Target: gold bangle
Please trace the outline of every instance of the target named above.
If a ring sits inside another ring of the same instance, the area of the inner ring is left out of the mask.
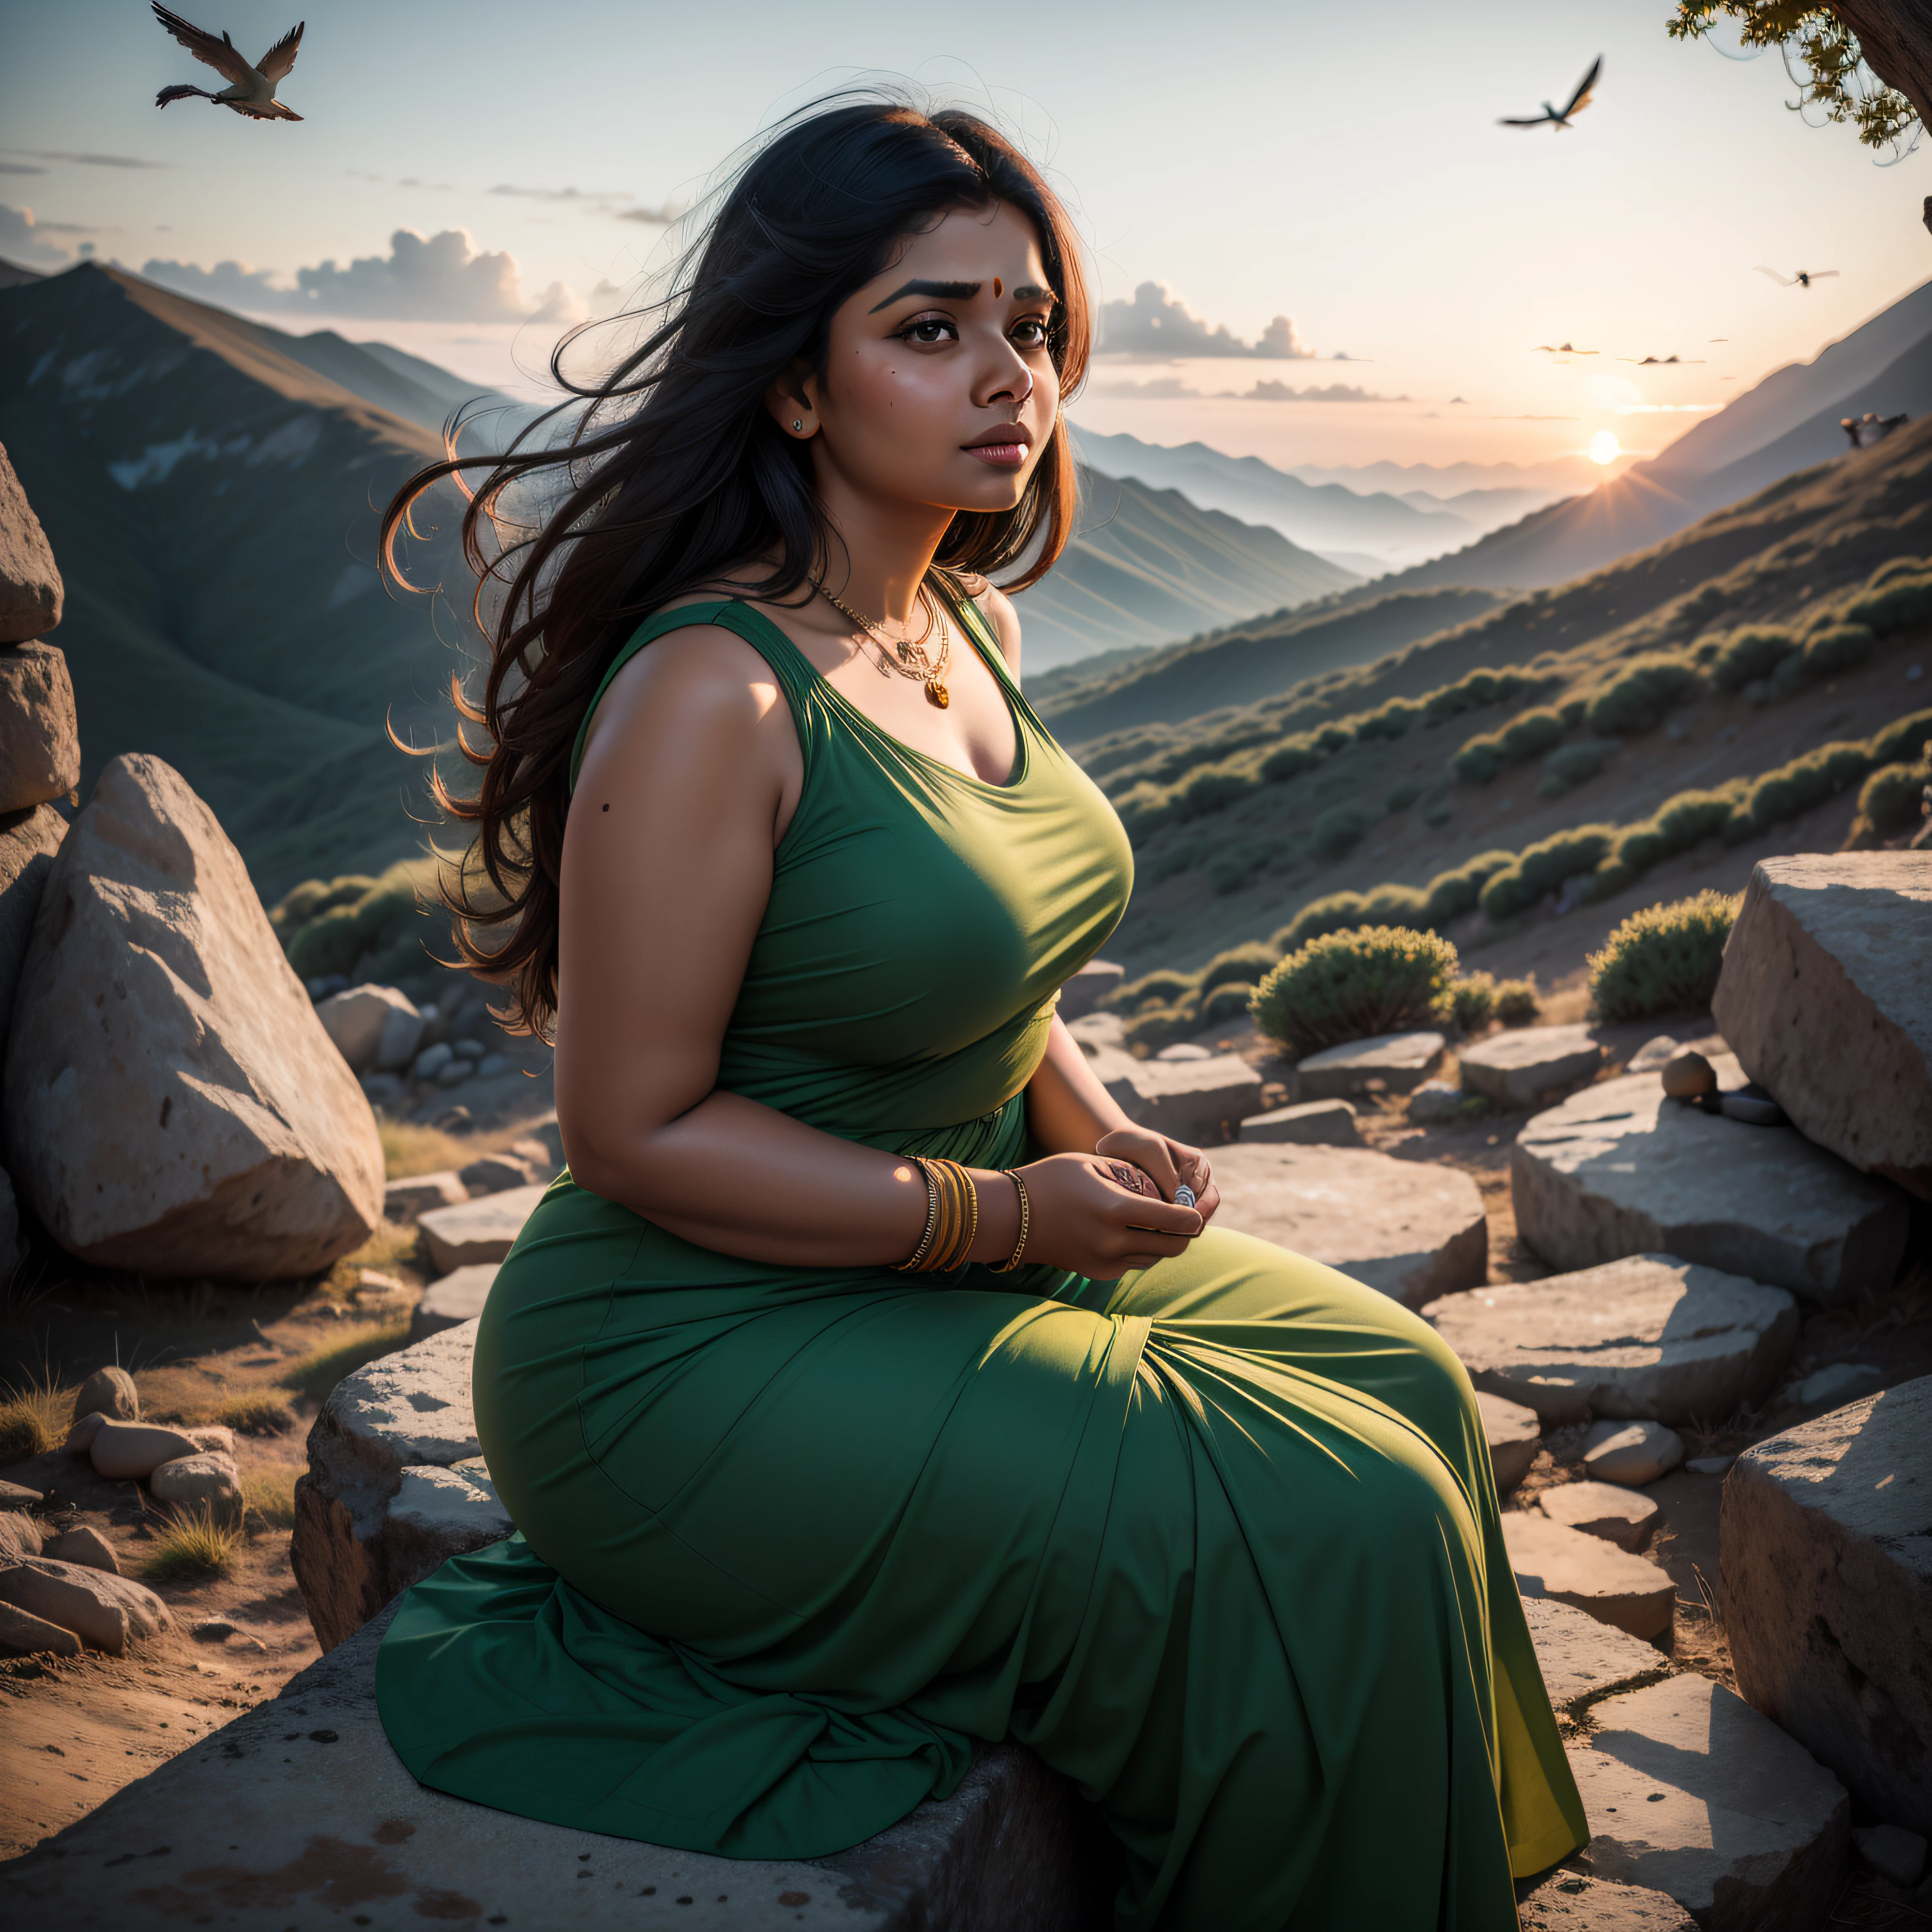
[[[939,1158],[932,1162],[939,1178],[942,1197],[942,1232],[927,1265],[927,1271],[951,1273],[964,1264],[976,1237],[978,1212],[976,1191],[966,1170],[956,1162]]]
[[[896,1265],[896,1271],[912,1272],[922,1270],[922,1264],[934,1241],[939,1220],[940,1194],[932,1168],[926,1160],[918,1156],[910,1156],[926,1182],[928,1196],[927,1216],[922,1238],[908,1260]]]
[[[1019,1220],[1018,1238],[1010,1257],[1003,1263],[994,1264],[992,1272],[1011,1272],[1019,1266],[1030,1234],[1030,1202],[1025,1184],[1016,1170],[1009,1169],[1002,1171],[1013,1184],[1018,1196]]]

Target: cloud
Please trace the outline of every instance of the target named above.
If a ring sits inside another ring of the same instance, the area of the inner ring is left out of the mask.
[[[67,248],[40,238],[47,226],[37,223],[31,209],[17,208],[0,203],[0,255],[23,266],[65,267],[71,260]]]
[[[30,164],[0,160],[0,174],[29,176],[44,176],[47,171],[45,168]]]
[[[1223,325],[1213,327],[1195,314],[1163,284],[1148,280],[1138,286],[1130,301],[1114,301],[1102,305],[1100,337],[1100,352],[1172,359],[1188,357],[1226,357],[1302,359],[1315,354],[1300,338],[1292,318],[1282,314],[1272,319],[1258,342],[1251,345],[1236,337]]]
[[[31,155],[37,159],[103,168],[126,170],[161,170],[172,167],[174,164],[134,157],[96,153],[26,149],[14,149],[10,152]]]
[[[668,202],[657,207],[643,205],[614,212],[617,220],[668,227],[680,219],[685,211],[682,204]]]
[[[295,288],[277,286],[272,272],[228,260],[211,268],[157,259],[144,264],[144,275],[201,299],[259,312],[314,314],[359,320],[474,322],[526,320],[568,323],[580,319],[584,309],[572,290],[554,281],[532,303],[523,291],[518,265],[508,252],[474,252],[466,231],[448,229],[428,238],[406,229],[394,232],[388,255],[358,257],[341,267],[332,259],[296,270]]]
[[[492,196],[532,199],[554,202],[600,202],[629,199],[628,196],[608,191],[583,191],[574,186],[556,188],[500,184],[486,191]]]
[[[1091,392],[1095,396],[1146,400],[1204,400],[1204,392],[1189,386],[1179,377],[1164,377],[1142,381],[1119,379],[1095,383]]]
[[[1279,380],[1262,379],[1246,392],[1223,392],[1222,395],[1236,399],[1275,402],[1353,403],[1407,402],[1412,400],[1406,395],[1389,397],[1352,385],[1336,383],[1298,390]]]

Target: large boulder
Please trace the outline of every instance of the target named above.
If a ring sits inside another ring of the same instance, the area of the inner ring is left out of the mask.
[[[482,1456],[471,1405],[471,1370],[477,1324],[473,1321],[436,1334],[344,1379],[332,1393],[308,1434],[308,1472],[298,1481],[290,1561],[317,1636],[326,1649],[341,1642],[394,1598],[448,1558],[507,1537],[514,1528],[491,1486]]]
[[[0,648],[0,814],[64,797],[79,784],[80,758],[75,700],[64,654],[58,647],[42,642]]]
[[[112,760],[62,847],[46,886],[20,985],[0,1103],[7,1166],[41,1220],[63,1246],[86,1261],[148,1274],[262,1280],[313,1274],[365,1240],[381,1216],[384,1160],[373,1114],[280,950],[241,860],[209,810],[176,772],[156,758],[136,754]]]
[[[375,1702],[376,1661],[386,1616],[291,1679],[287,1686],[136,1780],[7,1868],[0,1895],[19,1924],[67,1929],[218,1924],[230,1932],[274,1932],[370,1922],[393,1928],[439,1924],[612,1932],[686,1925],[709,1932],[1099,1932],[1110,1924],[1118,1868],[1104,1834],[1069,1783],[1011,1742],[982,1748],[950,1797],[926,1802],[878,1837],[821,1861],[727,1859],[548,1824],[479,1806],[417,1784],[388,1744]]]
[[[1368,1150],[1243,1142],[1216,1150],[1212,1165],[1222,1198],[1216,1225],[1263,1238],[1334,1267],[1413,1308],[1483,1280],[1487,1269],[1487,1225],[1480,1193],[1468,1175],[1450,1167],[1401,1160]]]
[[[59,624],[64,590],[50,547],[3,447],[0,447],[0,645],[16,644],[39,637]]]
[[[1725,1480],[1720,1528],[1722,1606],[1738,1685],[1744,1696],[1833,1769],[1864,1807],[1886,1820],[1932,1837],[1932,1377],[1924,1377],[1840,1408],[1746,1450]]]
[[[1297,1097],[1303,1100],[1349,1097],[1374,1092],[1408,1093],[1420,1085],[1440,1064],[1447,1047],[1444,1035],[1432,1030],[1374,1036],[1324,1049],[1299,1060],[1295,1070]]]
[[[1932,1200],[1932,851],[1872,851],[1771,857],[1755,866],[1726,950],[1712,1010],[1744,1071],[1770,1092],[1802,1133],[1864,1171],[1886,1176],[1924,1199]]]
[[[1682,1422],[1725,1418],[1744,1404],[1759,1405],[1775,1386],[1798,1335],[1798,1306],[1789,1292],[1664,1254],[1646,1254],[1532,1282],[1494,1284],[1432,1304],[1422,1311],[1462,1361],[1477,1385],[1532,1406],[1549,1423],[1570,1424],[1594,1416]]]
[[[1906,1197],[1888,1182],[1862,1174],[1789,1126],[1750,1126],[1666,1096],[1657,1076],[1640,1074],[1600,1082],[1527,1121],[1511,1148],[1511,1188],[1519,1234],[1536,1252],[1559,1268],[1577,1270],[1636,1255],[1663,1252],[1828,1304],[1890,1282],[1902,1253],[1910,1221]],[[1714,1060],[1721,1088],[1737,1086],[1742,1077],[1734,1058],[1721,1053]]]
[[[416,1056],[428,1022],[412,1001],[397,987],[368,982],[340,992],[320,1002],[314,1010],[318,1020],[349,1066],[359,1074],[374,1070],[394,1072],[407,1066]]]
[[[1708,1677],[1689,1671],[1600,1700],[1590,1708],[1594,1727],[1568,1753],[1593,1834],[1575,1863],[1593,1875],[1666,1892],[1691,1912],[1706,1932],[1814,1932],[1824,1924],[1850,1852],[1850,1804],[1840,1782],[1802,1748],[1724,1686]]]
[[[6,1043],[20,974],[24,966],[40,899],[68,825],[66,818],[51,804],[45,804],[0,818],[0,1062],[4,1062]]]
[[[1459,1050],[1458,1061],[1462,1086],[1505,1107],[1522,1108],[1532,1105],[1544,1094],[1594,1076],[1603,1064],[1605,1050],[1587,1025],[1580,1023],[1505,1030]]]

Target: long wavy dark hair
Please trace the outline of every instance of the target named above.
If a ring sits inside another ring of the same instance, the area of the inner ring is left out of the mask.
[[[458,796],[432,768],[430,787],[443,813],[476,827],[468,853],[446,871],[443,888],[463,964],[507,989],[512,1024],[548,1036],[556,1010],[560,867],[572,748],[593,694],[616,651],[645,616],[704,586],[774,601],[796,596],[838,541],[814,494],[808,450],[781,433],[765,407],[770,385],[802,365],[824,374],[831,317],[848,296],[890,267],[896,247],[952,210],[1012,204],[1030,218],[1054,293],[1048,346],[1066,394],[1078,387],[1090,353],[1090,310],[1074,231],[1064,208],[1024,155],[992,125],[963,110],[923,112],[899,99],[843,97],[803,110],[781,125],[735,175],[659,298],[635,313],[643,339],[601,381],[578,382],[565,373],[569,336],[553,352],[550,373],[568,398],[498,455],[463,457],[450,430],[445,460],[414,476],[386,508],[380,539],[385,568],[401,583],[395,548],[422,493],[448,478],[467,495],[460,540],[478,584],[473,610],[491,650],[480,702],[452,680],[458,713],[488,734],[481,746],[458,730],[460,752],[482,775],[474,796]],[[934,561],[955,572],[1000,575],[1006,588],[1022,590],[1050,568],[1071,535],[1077,493],[1064,422],[1057,424],[1019,503],[1012,511],[957,514]]]

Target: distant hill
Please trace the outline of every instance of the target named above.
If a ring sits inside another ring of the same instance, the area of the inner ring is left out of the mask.
[[[1079,532],[1048,577],[1017,600],[1024,633],[1024,663],[1030,676],[1104,651],[1154,644],[1270,610],[1298,605],[1360,582],[1358,574],[1294,545],[1272,528],[1246,524],[1219,512],[1201,509],[1180,493],[1087,472],[1084,476]]]
[[[1543,508],[1460,550],[1406,570],[1378,587],[1407,590],[1450,583],[1528,588],[1556,584],[1663,540],[1696,521],[1799,471],[1840,460],[1850,452],[1839,419],[1870,410],[1886,416],[1932,412],[1932,282],[1927,283],[1805,364],[1787,365],[1688,432],[1658,456],[1588,493]]]
[[[1489,610],[1499,599],[1490,591],[1456,587],[1383,598],[1340,608],[1281,614],[1133,659],[1111,661],[1106,671],[1054,692],[1034,693],[1035,705],[1062,739],[1072,744],[1154,722],[1176,724],[1227,706],[1248,704],[1332,670],[1364,664]]]
[[[407,473],[439,453],[439,441],[422,422],[365,399],[362,387],[395,390],[398,374],[340,338],[294,338],[93,263],[0,288],[0,433],[52,544],[68,590],[60,632],[77,693],[86,790],[107,758],[133,749],[154,752],[177,767],[217,812],[268,900],[308,875],[374,868],[422,848],[423,772],[388,742],[384,722],[421,744],[448,732],[447,676],[465,660],[437,634],[436,602],[384,594],[373,566],[377,510]],[[446,562],[434,543],[418,548],[414,562],[432,583]],[[459,622],[441,605],[445,635],[459,635]]]
[[[1194,503],[1255,523],[1270,524],[1297,544],[1311,550],[1360,551],[1384,559],[1386,568],[1468,542],[1475,526],[1447,512],[1429,511],[1385,492],[1361,495],[1339,484],[1310,484],[1254,457],[1234,458],[1198,441],[1173,448],[1150,444],[1126,434],[1104,435],[1076,428],[1076,442],[1083,461],[1094,471],[1116,478],[1132,478],[1156,488],[1180,490]]]

